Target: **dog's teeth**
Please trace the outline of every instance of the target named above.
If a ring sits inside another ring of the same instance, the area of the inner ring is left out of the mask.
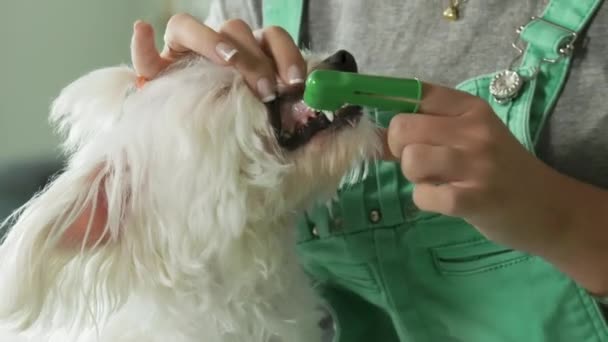
[[[355,128],[355,126],[356,126],[354,121],[350,119],[348,119],[346,120],[349,125],[353,128]]]
[[[334,113],[331,111],[323,110],[322,112],[330,122],[333,122],[334,120]]]

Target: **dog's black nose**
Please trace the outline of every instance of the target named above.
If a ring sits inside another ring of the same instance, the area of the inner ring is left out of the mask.
[[[357,72],[357,64],[352,54],[345,50],[339,50],[339,51],[327,58],[325,61],[331,68],[336,70],[348,72]]]

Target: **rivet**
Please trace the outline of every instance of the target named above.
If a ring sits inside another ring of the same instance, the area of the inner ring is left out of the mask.
[[[381,219],[381,214],[379,210],[374,210],[376,209],[372,210],[371,210],[369,214],[369,218],[372,223],[378,223]]]

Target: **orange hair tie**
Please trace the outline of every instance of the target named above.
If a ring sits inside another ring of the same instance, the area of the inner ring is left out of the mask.
[[[139,89],[143,88],[144,85],[149,81],[146,77],[142,76],[138,76],[136,80],[136,88]]]

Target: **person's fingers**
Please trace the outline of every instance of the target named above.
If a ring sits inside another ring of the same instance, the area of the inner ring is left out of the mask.
[[[471,212],[471,208],[477,207],[481,200],[475,192],[464,187],[460,187],[449,183],[440,184],[423,183],[415,185],[412,196],[414,203],[420,210],[439,213],[444,215],[458,217],[466,216]]]
[[[193,52],[205,57],[217,64],[222,65],[228,65],[237,53],[237,50],[231,42],[225,39],[218,33],[197,20],[197,19],[187,14],[177,14],[172,17],[167,24],[164,38],[165,42],[165,46],[160,56],[166,59],[172,61],[188,53]]]
[[[435,146],[423,144],[412,144],[405,147],[402,152],[400,161],[403,174],[410,182],[415,183],[429,182],[436,183],[443,183],[460,181],[466,178],[471,169],[470,167],[471,163],[461,150],[445,146]]]
[[[455,89],[432,84],[423,82],[422,85],[422,96],[419,108],[418,113],[431,115],[446,116],[458,116],[475,110],[482,106],[489,107],[487,103],[479,98],[465,92]]]
[[[234,58],[233,65],[243,76],[250,87],[255,90],[264,103],[274,100],[277,92],[276,73],[273,62],[270,57],[263,52],[252,32],[248,24],[241,20],[235,19],[226,22],[219,30],[220,34],[230,39],[238,48],[241,53]]]
[[[437,116],[458,116],[470,112],[478,107],[480,107],[486,102],[479,98],[463,91],[456,89],[425,82],[421,82],[421,91],[418,109],[416,113]]]
[[[307,71],[306,63],[300,50],[287,31],[278,26],[271,26],[254,32],[263,51],[273,59],[282,82],[286,85],[291,86],[303,84],[305,80]]]
[[[304,60],[296,46],[287,33],[277,28],[269,28],[263,35],[261,46],[248,25],[243,20],[231,20],[226,22],[218,33],[188,14],[176,14],[168,22],[165,34],[165,46],[162,53],[158,54],[154,42],[154,37],[152,27],[140,21],[135,26],[132,47],[133,63],[138,74],[151,79],[175,60],[189,53],[195,53],[205,57],[219,65],[232,65],[242,74],[246,82],[265,103],[274,100],[277,95],[277,74],[273,58],[277,58],[280,82],[290,84],[300,84],[304,82],[306,70]],[[268,53],[264,52],[263,47]]]
[[[154,38],[154,31],[151,25],[142,21],[135,21],[133,28],[133,32],[131,44],[131,56],[133,66],[137,74],[146,78],[152,78],[169,65],[169,62],[161,57],[155,45]]]
[[[387,145],[393,157],[399,160],[405,146],[411,144],[446,145],[455,146],[464,139],[461,137],[462,131],[461,123],[450,118],[445,117],[417,114],[400,114],[391,119],[386,135]]]

